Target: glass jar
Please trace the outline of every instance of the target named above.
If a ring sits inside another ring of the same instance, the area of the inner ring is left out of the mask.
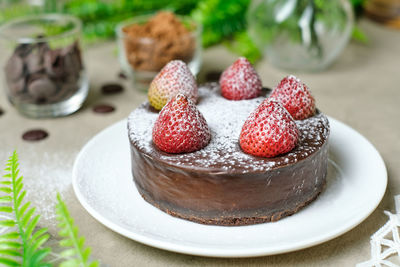
[[[24,115],[35,118],[64,116],[72,113],[80,108],[88,93],[88,78],[83,63],[80,46],[81,26],[80,20],[72,16],[56,14],[48,14],[25,17],[13,20],[0,26],[0,38],[2,53],[1,61],[3,78],[6,84],[5,89],[10,102]]]
[[[364,10],[366,15],[373,20],[386,25],[390,27],[394,27],[395,28],[400,29],[400,0],[367,0],[364,4]]]
[[[309,71],[317,71],[322,70],[329,66],[338,56],[342,51],[348,42],[352,32],[354,20],[353,10],[351,4],[346,0],[258,0],[251,3],[247,14],[247,18],[249,29],[249,33],[257,45],[266,56],[269,62],[279,68]]]
[[[202,27],[189,17],[177,16],[169,12],[161,12],[156,14],[139,16],[121,23],[117,27],[116,31],[118,39],[119,61],[122,69],[128,76],[132,78],[136,87],[142,90],[147,90],[150,83],[157,74],[169,61],[178,59],[184,61],[195,76],[198,73],[201,65],[201,37]]]

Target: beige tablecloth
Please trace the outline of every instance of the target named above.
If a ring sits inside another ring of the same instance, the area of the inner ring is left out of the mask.
[[[177,254],[146,246],[119,235],[100,224],[85,211],[76,198],[71,187],[71,171],[76,155],[87,141],[102,129],[124,118],[140,103],[146,99],[146,93],[135,90],[128,81],[123,81],[126,90],[121,95],[105,96],[100,93],[99,87],[104,83],[118,80],[117,74],[120,69],[116,55],[116,45],[112,42],[98,45],[85,50],[85,58],[91,80],[90,94],[83,108],[75,114],[64,118],[37,120],[22,117],[8,102],[3,94],[0,98],[0,106],[5,112],[0,118],[0,162],[4,163],[15,148],[19,152],[22,171],[25,177],[25,186],[28,191],[27,197],[37,206],[42,214],[41,225],[49,227],[51,233],[55,235],[54,209],[55,193],[59,191],[67,203],[70,210],[93,252],[93,257],[110,266],[263,266],[353,266],[357,263],[369,259],[370,255],[369,238],[387,219],[382,210],[394,210],[393,195],[400,193],[400,106],[400,32],[388,29],[367,21],[362,21],[361,27],[369,38],[368,45],[351,42],[339,59],[330,69],[319,73],[294,73],[309,85],[317,101],[318,107],[327,114],[349,125],[361,133],[374,144],[384,159],[388,170],[389,178],[388,188],[383,200],[375,212],[362,223],[347,233],[326,243],[299,251],[275,256],[241,259],[218,259]],[[236,56],[230,53],[223,47],[219,46],[205,50],[200,78],[209,70],[221,70],[233,62]],[[256,65],[265,86],[274,86],[287,72],[276,69],[265,60]],[[46,129],[50,135],[47,139],[40,142],[30,143],[22,141],[21,136],[24,131],[38,127]],[[116,112],[108,114],[95,114],[91,109],[95,103],[110,103],[116,106]]]

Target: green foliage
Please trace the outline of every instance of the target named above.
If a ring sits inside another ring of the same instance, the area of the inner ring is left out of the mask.
[[[46,228],[36,228],[41,215],[35,215],[35,208],[31,207],[31,203],[23,200],[27,192],[23,188],[23,177],[19,175],[19,166],[17,153],[15,151],[6,164],[6,173],[0,183],[0,212],[6,214],[6,219],[0,220],[0,227],[10,228],[4,234],[0,235],[0,266],[42,267],[53,266],[49,263],[44,261],[52,249],[43,246],[49,238],[49,235]],[[56,212],[60,229],[59,236],[63,238],[60,242],[60,246],[66,249],[60,255],[63,260],[59,266],[64,267],[95,267],[99,265],[97,261],[89,262],[90,252],[90,247],[84,247],[84,238],[78,236],[78,229],[68,211],[66,206],[58,193],[57,198]]]
[[[368,43],[368,38],[365,34],[359,27],[355,26],[353,29],[352,36],[353,39],[357,41],[365,44]]]
[[[221,41],[225,38],[233,36],[233,34],[244,30],[246,26],[245,14],[250,1],[248,0],[206,0],[204,1],[200,1],[196,9],[192,11],[191,15],[195,20],[203,25],[203,45],[206,47],[217,43]]]
[[[84,246],[85,241],[84,237],[79,237],[78,232],[78,228],[74,224],[74,220],[70,215],[68,210],[65,204],[58,193],[57,197],[57,202],[56,209],[57,219],[59,222],[59,226],[60,230],[58,235],[64,238],[60,242],[60,246],[66,248],[60,255],[67,260],[60,265],[62,267],[76,266],[87,267],[93,267],[98,266],[98,261],[90,262],[89,258],[90,256],[90,248]]]
[[[115,27],[120,22],[138,15],[153,13],[159,10],[170,10],[178,14],[189,14],[192,9],[197,5],[197,1],[195,0],[169,1],[171,0],[137,0],[133,1],[129,0],[106,1],[90,0],[71,0],[66,2],[62,9],[63,13],[71,14],[78,17],[83,21],[84,25],[83,29],[85,40],[89,43],[115,36]]]
[[[17,231],[8,232],[0,236],[0,263],[6,266],[28,266],[32,267],[47,266],[51,266],[47,263],[42,262],[50,252],[50,248],[43,248],[44,243],[48,240],[49,236],[46,228],[36,230],[40,215],[35,215],[35,208],[29,206],[32,204],[23,200],[27,192],[23,188],[23,177],[19,175],[19,166],[17,153],[15,151],[9,159],[5,169],[7,173],[3,177],[1,184],[0,191],[4,193],[0,198],[0,202],[4,204],[0,208],[0,212],[5,213],[15,218],[0,221],[0,226],[17,228]]]
[[[86,43],[92,43],[111,38],[115,36],[115,28],[118,23],[129,18],[139,15],[153,13],[159,10],[170,10],[181,15],[189,15],[203,25],[202,43],[206,47],[223,42],[233,41],[228,46],[233,51],[241,55],[248,57],[254,62],[261,56],[260,50],[256,49],[253,42],[246,33],[246,20],[245,15],[251,0],[204,0],[200,1],[194,0],[117,0],[113,1],[101,0],[71,0],[67,1],[51,0],[45,0],[44,12],[59,12],[73,15],[79,17],[83,22],[84,39]],[[0,13],[0,24],[10,18],[39,12],[38,8],[30,8],[26,5],[21,4],[18,0],[17,4],[11,5]],[[316,11],[316,17],[320,13],[319,10],[336,10],[329,7],[334,5],[334,1],[316,0],[310,0]],[[296,39],[301,38],[297,28],[297,18],[285,20],[283,28],[288,29],[293,29],[291,38]],[[275,32],[281,30],[276,28],[265,29],[262,38],[267,40],[276,34]],[[356,28],[352,37],[364,43],[367,39],[360,29]],[[320,53],[319,41],[314,34],[310,48]],[[340,14],[333,12],[323,13],[328,16],[323,20],[334,22]],[[359,12],[365,0],[351,0],[354,9]],[[267,20],[273,17],[269,15],[272,11],[259,10],[261,16]]]
[[[262,55],[261,52],[254,43],[246,31],[242,31],[244,32],[235,33],[234,36],[233,40],[229,41],[226,41],[225,44],[228,48],[229,49],[235,53],[243,56],[247,58],[250,62],[254,64],[256,61],[260,59]]]

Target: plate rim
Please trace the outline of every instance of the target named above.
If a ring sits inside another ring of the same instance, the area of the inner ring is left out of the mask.
[[[79,190],[77,170],[77,164],[83,156],[86,150],[99,136],[104,134],[112,128],[120,124],[128,122],[126,118],[107,127],[96,134],[81,148],[74,162],[72,173],[72,184],[74,192],[78,200],[85,210],[96,220],[109,229],[121,235],[138,242],[146,245],[169,251],[198,256],[202,256],[226,258],[234,258],[253,257],[273,255],[296,251],[323,243],[333,239],[349,231],[357,226],[375,211],[382,199],[386,191],[388,179],[387,174],[387,169],[384,160],[378,151],[372,143],[355,129],[340,121],[329,116],[327,116],[331,124],[337,124],[350,130],[357,138],[361,138],[373,151],[378,161],[375,167],[379,166],[379,171],[384,179],[381,184],[379,195],[375,200],[369,211],[362,215],[354,218],[345,225],[337,229],[333,234],[329,232],[323,235],[318,236],[292,243],[289,245],[282,245],[274,247],[274,249],[264,247],[256,248],[252,248],[248,250],[242,248],[239,250],[230,248],[226,249],[222,247],[217,249],[213,248],[197,247],[179,244],[169,241],[155,239],[126,229],[103,216],[88,203],[83,195]]]

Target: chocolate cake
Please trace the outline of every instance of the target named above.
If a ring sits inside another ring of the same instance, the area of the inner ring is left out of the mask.
[[[266,97],[260,97],[248,100],[231,101],[221,97],[219,86],[214,83],[199,88],[199,98],[196,106],[204,116],[211,130],[211,142],[201,150],[183,154],[169,154],[161,151],[152,143],[152,127],[159,114],[146,102],[129,114],[128,127],[131,151],[133,179],[138,190],[145,200],[170,215],[200,223],[229,226],[244,225],[274,221],[295,213],[315,199],[322,191],[326,182],[328,155],[329,122],[325,115],[318,111],[310,118],[295,121],[300,133],[297,146],[289,153],[271,158],[261,158],[244,153],[240,148],[238,140],[243,123],[249,115]]]

